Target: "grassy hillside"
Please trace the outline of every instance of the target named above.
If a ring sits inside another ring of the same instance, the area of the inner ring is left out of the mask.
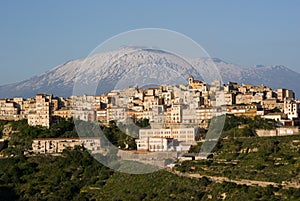
[[[206,178],[196,179],[178,176],[164,170],[158,171],[150,174],[132,175],[115,172],[103,166],[93,159],[86,151],[76,150],[66,150],[61,157],[41,156],[37,156],[28,158],[22,157],[17,158],[1,159],[0,174],[0,198],[2,201],[9,200],[126,200],[130,201],[135,200],[222,200],[222,198],[227,198],[224,200],[298,200],[300,193],[300,189],[285,189],[275,188],[270,186],[265,188],[255,186],[251,187],[227,182],[221,183],[213,182]]]

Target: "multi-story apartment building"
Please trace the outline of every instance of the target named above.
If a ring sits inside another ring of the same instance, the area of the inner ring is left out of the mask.
[[[115,107],[117,106],[113,107],[107,108],[107,121],[115,120],[120,121],[124,121],[126,118],[126,109],[121,107]]]
[[[257,114],[257,112],[260,108],[261,110],[261,105],[257,104],[250,104],[246,105],[235,105],[229,106],[225,109],[227,110],[226,113],[228,114],[232,114],[236,116],[242,116],[251,117],[255,117]]]
[[[282,109],[282,104],[275,98],[268,98],[270,99],[266,99],[261,102],[261,104],[264,109],[271,110],[276,109],[274,108]]]
[[[73,148],[76,146],[83,146],[88,150],[93,152],[94,151],[99,151],[101,147],[100,138],[37,138],[39,139],[34,139],[32,145],[32,151],[30,151],[34,154],[57,154],[62,153],[64,149],[69,148]]]
[[[96,112],[96,118],[98,122],[106,122],[107,120],[107,110],[105,109],[98,109]]]
[[[72,116],[74,119],[75,120],[90,121],[96,121],[96,111],[90,110],[72,110]]]
[[[266,99],[273,99],[273,98],[277,99],[277,93],[273,92],[275,91],[269,90],[271,91],[266,91],[265,96]]]
[[[35,110],[30,112],[28,115],[28,124],[31,126],[40,126],[49,128],[51,123],[51,114],[50,105],[52,97],[52,95],[40,94],[36,94]]]
[[[53,111],[53,116],[56,117],[67,119],[71,118],[72,116],[72,110],[67,108],[62,108],[64,109],[61,109]]]
[[[235,95],[236,97],[235,93],[228,92],[222,91],[224,94],[224,101],[223,105],[231,105],[236,104],[236,99]]]
[[[182,121],[181,119],[182,124],[185,124],[196,125],[201,122],[199,122],[199,118],[196,117],[198,117],[195,109],[183,109],[181,113],[182,113]]]
[[[236,95],[236,104],[251,104],[253,100],[252,99],[254,95],[254,93],[252,92],[244,92],[246,93],[241,93]]]
[[[24,100],[21,107],[21,110],[20,114],[24,119],[28,119],[29,112],[30,113],[34,113],[36,108],[36,102],[35,98],[30,98],[25,100]]]
[[[195,143],[196,139],[197,141],[199,137],[197,134],[197,129],[195,128],[172,128],[168,129],[166,128],[163,128],[159,129],[140,129],[139,132],[139,139],[141,139],[151,137],[170,138],[176,139],[177,140],[183,142]]]
[[[170,123],[181,123],[182,121],[182,105],[174,105],[174,103],[170,109]]]
[[[160,152],[163,151],[173,151],[177,148],[174,147],[179,144],[178,143],[176,140],[168,138],[154,137],[147,137],[149,138],[145,138],[137,139],[136,142],[137,146],[137,150],[142,151]]]
[[[296,100],[290,99],[285,99],[284,102],[284,107],[283,112],[287,115],[288,119],[293,120],[294,118],[298,118],[300,113],[300,104],[295,101]]]
[[[162,123],[166,121],[166,117],[165,119],[166,114],[166,110],[164,105],[156,105],[158,106],[154,106],[150,112],[149,110],[149,121],[151,122],[158,123]]]
[[[18,104],[7,99],[4,99],[0,100],[0,117],[1,119],[10,120],[19,120],[20,118],[20,106]]]
[[[153,108],[153,107],[157,105],[161,105],[162,103],[162,99],[157,96],[151,95],[146,95],[148,96],[144,96],[144,100],[143,105],[144,110],[149,110]]]
[[[280,88],[282,89],[277,89],[277,99],[280,101],[284,101],[285,98],[290,99],[295,99],[295,94],[292,90],[284,89]]]
[[[198,108],[196,111],[197,117],[200,121],[201,122],[207,121],[213,118],[214,110],[214,108],[212,107],[200,107],[202,108]]]

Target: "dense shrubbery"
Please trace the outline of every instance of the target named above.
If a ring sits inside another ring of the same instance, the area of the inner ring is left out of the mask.
[[[1,159],[0,174],[0,196],[1,200],[14,200],[17,198],[20,200],[79,200],[82,196],[79,191],[86,185],[105,185],[106,180],[114,173],[107,168],[103,166],[93,159],[87,152],[77,149],[75,150],[66,150],[61,157],[43,156],[29,157],[31,158],[21,157],[11,158],[5,159]]]
[[[276,122],[273,120],[262,119],[259,115],[253,118],[243,117],[245,116],[240,116],[228,115],[227,113],[223,130],[222,137],[248,137],[255,136],[255,129],[266,129],[268,130],[276,128]]]
[[[23,155],[23,151],[30,149],[32,142],[33,138],[71,138],[78,137],[77,129],[80,129],[80,137],[94,137],[99,136],[99,126],[92,123],[80,121],[76,121],[77,128],[76,130],[75,125],[72,119],[62,119],[51,126],[49,129],[37,126],[33,127],[28,125],[26,120],[16,121],[0,121],[0,131],[2,131],[4,125],[11,125],[13,132],[10,134],[9,147],[2,152],[8,155]],[[135,139],[127,135],[118,128],[115,122],[110,122],[108,127],[104,126],[101,126],[101,132],[115,145],[121,148],[136,149]]]
[[[120,129],[114,121],[110,121],[108,127],[104,126],[101,126],[101,129],[104,134],[111,143],[116,146],[120,148],[124,149],[124,148],[132,150],[136,150],[136,144],[134,138],[128,135]]]
[[[75,151],[64,152],[64,157],[39,157],[23,158],[5,159],[0,168],[0,194],[1,200],[86,200],[190,200],[215,200],[219,200],[225,196],[227,200],[298,200],[300,191],[296,189],[290,189],[286,190],[275,188],[271,186],[266,188],[256,187],[251,187],[225,182],[221,184],[212,182],[208,178],[194,179],[180,177],[165,171],[159,171],[151,174],[141,175],[132,175],[119,173],[115,173],[99,164],[89,157],[86,152]]]
[[[8,123],[12,125],[14,131],[19,131],[11,135],[11,146],[8,150],[16,153],[16,157],[0,159],[0,200],[112,200],[220,200],[226,197],[226,200],[298,200],[300,195],[300,189],[283,189],[270,186],[265,188],[255,186],[251,187],[232,183],[215,183],[206,178],[196,179],[181,177],[163,170],[150,174],[132,175],[115,172],[101,165],[86,152],[82,147],[78,147],[74,150],[65,150],[61,156],[42,156],[24,157],[20,152],[30,145],[33,138],[40,137],[72,137],[76,136],[74,125],[71,120],[62,121],[48,129],[37,127],[29,127],[26,121],[12,122],[0,121],[0,127]],[[298,173],[300,169],[299,157],[300,153],[299,147],[300,135],[291,137],[271,138],[246,138],[220,141],[215,149],[216,154],[212,160],[184,162],[177,168],[183,172],[204,173],[202,174],[225,176],[232,178],[244,178],[262,180],[269,180],[278,182],[291,179],[300,179]],[[127,143],[131,149],[135,142],[121,131],[114,122],[110,122],[109,127],[101,127],[104,133],[116,146],[125,147]],[[227,129],[231,129],[237,125],[227,122]],[[94,125],[82,124],[84,131]],[[193,147],[194,151],[198,152],[197,147]]]
[[[299,134],[294,136],[278,137],[258,137],[246,138],[226,139],[220,140],[214,150],[214,155],[213,159],[205,161],[200,161],[184,162],[179,168],[179,170],[187,172],[191,171],[191,167],[195,167],[192,172],[198,172],[205,175],[225,176],[230,178],[241,179],[249,179],[267,181],[271,181],[279,183],[283,181],[300,181],[299,170],[300,172],[300,138]],[[198,146],[193,148],[196,152],[199,150]]]
[[[163,170],[149,174],[133,175],[115,172],[103,166],[93,159],[86,151],[83,151],[79,148],[74,150],[66,150],[61,157],[41,156],[37,156],[28,158],[24,157],[1,159],[0,174],[0,197],[2,201],[25,200],[126,200],[130,201],[135,200],[220,200],[225,197],[229,200],[297,200],[300,192],[296,189],[290,189],[286,190],[277,188],[270,186],[266,188],[256,187],[250,187],[227,182],[221,183],[215,183],[204,177],[200,179],[193,179],[185,177],[181,177]],[[209,168],[211,161],[203,161]]]
[[[9,143],[9,147],[2,152],[15,155],[22,155],[24,151],[30,149],[32,142],[33,138],[41,138],[64,137],[78,137],[75,129],[74,124],[72,119],[64,120],[66,119],[61,119],[59,122],[53,125],[49,129],[36,126],[38,127],[33,127],[28,125],[26,120],[14,121],[0,121],[4,125],[10,125],[13,131],[10,135]]]

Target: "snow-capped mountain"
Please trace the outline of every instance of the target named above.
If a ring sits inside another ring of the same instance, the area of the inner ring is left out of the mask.
[[[223,83],[230,81],[241,83],[250,83],[258,85],[263,84],[274,89],[279,88],[287,88],[295,91],[296,95],[300,95],[300,74],[289,69],[283,66],[266,66],[244,67],[226,62],[216,58],[182,58],[176,55],[164,51],[144,48],[132,47],[127,47],[116,50],[97,54],[90,56],[85,59],[73,60],[60,65],[40,75],[18,83],[8,85],[0,86],[0,98],[8,97],[32,97],[39,93],[52,93],[57,96],[62,96],[66,97],[73,94],[74,84],[76,94],[78,91],[86,93],[94,94],[94,89],[97,89],[97,94],[105,93],[114,89],[137,85],[140,87],[150,85],[187,83],[188,76],[191,74],[197,79],[205,80],[209,83],[217,79],[222,79]]]

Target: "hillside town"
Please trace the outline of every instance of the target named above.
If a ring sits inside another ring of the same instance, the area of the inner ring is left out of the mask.
[[[276,121],[278,126],[277,130],[257,130],[257,136],[273,136],[297,134],[300,123],[300,100],[295,100],[295,94],[292,90],[280,88],[275,90],[263,85],[255,86],[251,84],[241,84],[230,82],[226,84],[216,81],[210,84],[196,79],[190,74],[186,84],[176,85],[164,85],[153,88],[143,89],[136,87],[132,87],[120,90],[113,90],[103,95],[92,95],[72,96],[67,98],[61,97],[56,97],[52,94],[38,94],[33,98],[7,98],[0,100],[0,120],[18,120],[27,119],[28,125],[48,128],[63,118],[92,122],[97,122],[105,126],[111,121],[125,123],[129,120],[148,119],[150,124],[150,128],[139,129],[139,133],[136,137],[137,151],[186,151],[200,139],[197,129],[201,128],[207,129],[212,118],[225,114],[254,118],[255,116]],[[100,139],[81,139],[37,139],[33,141],[32,148],[34,153],[60,153],[65,147],[83,144],[93,151],[98,150],[101,145]]]

